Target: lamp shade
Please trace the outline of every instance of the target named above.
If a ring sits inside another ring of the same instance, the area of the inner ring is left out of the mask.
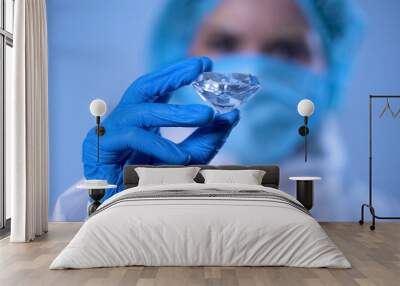
[[[298,104],[297,109],[299,114],[304,117],[308,117],[312,115],[314,111],[314,104],[311,100],[307,99],[302,99]]]
[[[106,101],[104,101],[100,99],[94,99],[90,104],[90,111],[92,115],[96,117],[99,116],[104,116],[107,110],[107,106],[105,102]]]

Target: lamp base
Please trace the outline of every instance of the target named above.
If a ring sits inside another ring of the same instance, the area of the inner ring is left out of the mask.
[[[301,136],[305,136],[309,134],[309,128],[306,126],[305,125],[301,126],[298,130],[298,131]]]
[[[106,131],[104,127],[102,126],[98,126],[100,127],[96,128],[96,135],[102,136],[104,135]]]

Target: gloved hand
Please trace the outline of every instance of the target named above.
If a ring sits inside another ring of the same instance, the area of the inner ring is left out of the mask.
[[[211,70],[212,63],[208,58],[200,57],[183,61],[158,72],[142,76],[131,84],[116,107],[104,121],[101,125],[106,129],[105,134],[100,137],[99,162],[97,162],[96,127],[92,128],[88,133],[83,143],[83,154],[84,174],[87,179],[106,179],[109,183],[119,185],[115,191],[109,190],[103,200],[122,190],[123,186],[122,178],[124,164],[207,164],[223,145],[230,132],[239,120],[239,112],[235,110],[228,113],[215,115],[212,109],[208,106],[196,104],[188,105],[173,105],[165,103],[169,98],[171,92],[194,81],[202,72]],[[158,127],[200,127],[182,142],[177,144],[160,136]]]

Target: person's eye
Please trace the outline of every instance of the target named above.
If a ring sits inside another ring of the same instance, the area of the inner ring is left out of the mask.
[[[238,50],[239,46],[239,39],[232,35],[223,33],[219,33],[221,34],[215,34],[207,39],[206,44],[209,49],[215,51],[213,52],[222,53],[232,53]]]
[[[288,40],[279,40],[267,45],[263,48],[263,52],[269,55],[291,61],[304,62],[308,62],[310,59],[310,51],[305,42],[304,41]]]

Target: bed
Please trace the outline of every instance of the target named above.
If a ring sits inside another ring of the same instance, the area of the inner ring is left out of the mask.
[[[196,183],[143,186],[138,186],[139,178],[135,170],[138,166],[126,166],[124,170],[124,182],[126,189],[104,202],[94,214],[90,216],[72,240],[50,265],[50,269],[112,267],[136,265],[153,266],[272,266],[350,268],[350,264],[343,254],[330,239],[318,223],[295,198],[279,190],[279,168],[275,166],[198,166],[203,170],[207,169],[230,170],[264,170],[265,174],[262,178],[261,185],[206,183],[200,172],[195,178]]]

